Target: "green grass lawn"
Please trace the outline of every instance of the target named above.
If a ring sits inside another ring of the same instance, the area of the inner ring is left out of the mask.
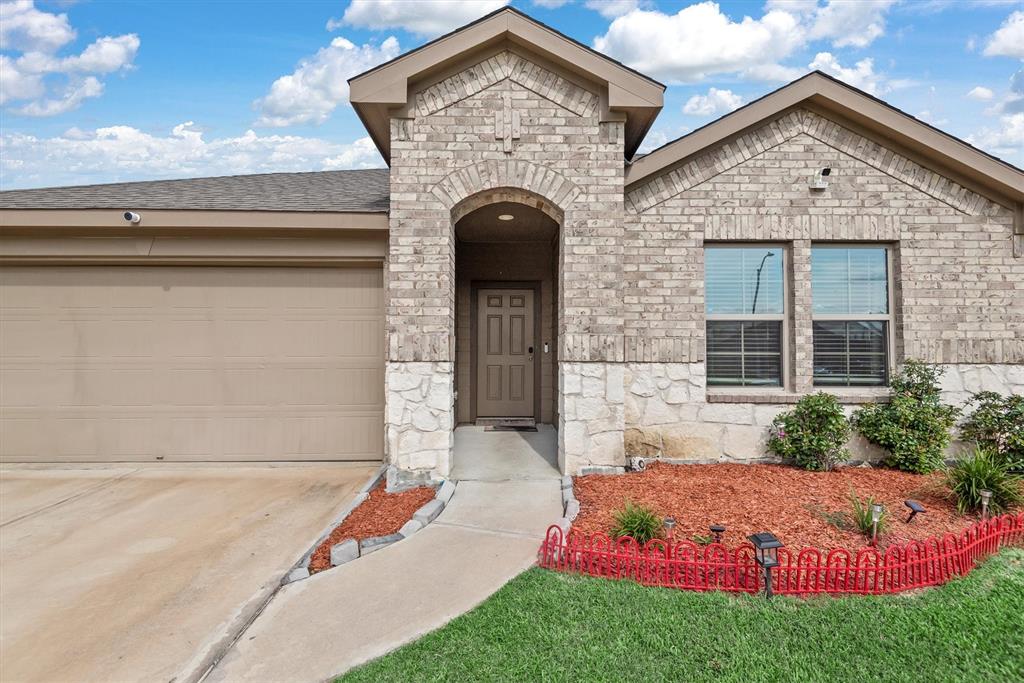
[[[939,588],[901,596],[798,599],[705,594],[642,587],[637,584],[565,575],[533,568],[516,578],[479,607],[417,641],[349,673],[342,681],[521,681],[528,680],[827,681],[978,681],[1009,682],[1024,681],[1024,550],[1009,549],[983,563],[971,575]]]

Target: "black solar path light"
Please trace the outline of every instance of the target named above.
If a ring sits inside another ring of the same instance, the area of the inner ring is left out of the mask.
[[[753,544],[755,551],[755,561],[764,572],[765,588],[765,598],[772,598],[772,591],[771,570],[779,566],[778,557],[778,549],[785,545],[769,532],[761,532],[749,536],[748,540]]]
[[[919,502],[912,500],[907,500],[903,503],[911,511],[905,523],[911,523],[917,514],[926,512],[925,508]]]

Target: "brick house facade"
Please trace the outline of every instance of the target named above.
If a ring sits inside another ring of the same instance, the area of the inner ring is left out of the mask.
[[[944,381],[951,397],[962,401],[972,390],[1024,391],[1024,263],[1013,202],[972,189],[866,134],[812,96],[778,109],[765,108],[755,123],[630,181],[628,159],[635,148],[634,108],[609,106],[609,91],[621,85],[567,68],[548,52],[527,43],[539,26],[509,9],[497,15],[511,39],[448,58],[440,75],[406,72],[407,89],[390,106],[391,201],[387,304],[387,455],[402,476],[431,478],[448,474],[454,425],[469,416],[465,366],[459,378],[457,355],[476,342],[456,321],[461,312],[457,292],[460,244],[455,224],[478,208],[499,201],[522,204],[551,216],[560,226],[549,256],[556,259],[557,304],[551,333],[556,351],[553,401],[536,416],[557,415],[559,464],[569,474],[594,466],[624,467],[632,454],[694,461],[755,460],[765,457],[766,427],[778,412],[814,388],[810,271],[812,244],[881,244],[890,248],[893,275],[889,365],[913,357],[948,367]],[[704,250],[707,243],[771,243],[787,252],[786,376],[779,388],[734,390],[707,385]],[[835,390],[850,405],[884,396],[885,388]],[[824,191],[809,190],[809,181],[823,166],[832,170]],[[810,88],[852,90],[814,73]],[[353,103],[361,107],[359,83],[377,76],[372,72],[353,80]],[[864,444],[853,444],[858,455],[871,456]],[[671,155],[671,145],[646,158]],[[1012,179],[1021,190],[1021,174],[1014,169]],[[437,42],[460,39],[460,31]],[[511,267],[508,280],[522,280]]]
[[[391,487],[449,476],[456,425],[514,417],[553,424],[558,430],[558,463],[564,473],[627,465],[630,455],[698,462],[763,460],[767,427],[777,414],[811,391],[828,390],[850,407],[886,396],[886,381],[905,358],[943,365],[946,399],[962,403],[975,390],[1024,393],[1024,173],[817,71],[644,156],[635,153],[662,106],[664,87],[508,7],[351,80],[351,101],[388,164],[381,206],[330,206],[331,223],[316,226],[330,241],[306,244],[313,218],[281,216],[266,235],[296,237],[280,259],[376,262],[381,287],[374,291],[372,270],[361,280],[371,291],[362,317],[380,321],[380,350],[362,350],[361,380],[381,384],[383,393],[352,414],[370,441],[360,452],[386,458]],[[113,194],[106,204],[80,193],[2,193],[1,210],[164,206],[144,198],[157,184]],[[37,240],[6,244],[6,260],[38,264],[50,257]],[[366,171],[338,179],[337,193],[372,194]],[[7,220],[49,226],[81,218],[24,212]],[[300,194],[330,174],[288,178]],[[856,438],[850,446],[858,459],[877,456]],[[174,208],[207,208],[200,194]],[[357,423],[346,422],[334,437],[341,443]],[[192,265],[206,257],[194,252],[179,257]],[[861,298],[874,300],[873,310],[857,310]],[[210,218],[226,230],[223,212]]]

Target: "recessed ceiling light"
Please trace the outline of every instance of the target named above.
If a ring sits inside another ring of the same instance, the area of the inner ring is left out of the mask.
[[[510,221],[514,219],[514,216],[510,214],[502,214],[498,216],[498,219],[502,221]]]

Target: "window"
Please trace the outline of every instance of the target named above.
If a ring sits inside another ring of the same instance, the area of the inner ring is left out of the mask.
[[[778,246],[748,246],[708,246],[705,251],[707,337],[707,381],[709,385],[779,387],[783,386],[785,305],[784,250]]]
[[[890,311],[889,250],[883,246],[854,246],[850,247],[814,246],[811,255],[814,384],[820,386],[881,386],[887,384],[891,321]]]

